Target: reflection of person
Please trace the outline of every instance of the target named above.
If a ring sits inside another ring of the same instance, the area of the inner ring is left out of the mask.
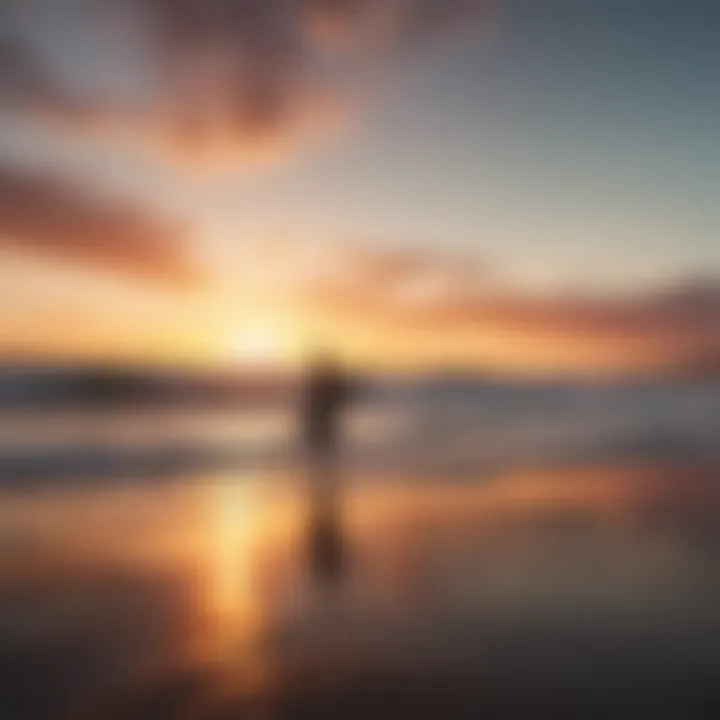
[[[307,558],[310,577],[319,584],[332,583],[338,580],[342,575],[346,565],[345,547],[339,510],[335,505],[327,504],[321,508],[314,504],[311,510],[307,532]]]

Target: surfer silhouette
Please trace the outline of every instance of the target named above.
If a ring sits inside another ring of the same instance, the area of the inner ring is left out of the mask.
[[[303,412],[303,429],[306,449],[312,462],[325,461],[338,461],[339,449],[341,438],[341,414],[350,399],[350,384],[337,363],[328,355],[321,355],[313,360],[309,369],[306,382]]]

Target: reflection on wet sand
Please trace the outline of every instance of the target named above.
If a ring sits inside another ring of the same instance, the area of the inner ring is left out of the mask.
[[[341,581],[346,559],[346,550],[342,524],[341,487],[342,480],[339,465],[331,459],[320,459],[311,463],[308,469],[307,552],[308,571],[313,581],[321,586]]]
[[[52,495],[5,495],[0,512],[4,546],[0,558],[0,693],[8,720],[55,717],[158,718],[273,717],[395,717],[418,692],[430,717],[494,710],[504,717],[604,717],[587,698],[599,692],[612,703],[613,717],[638,717],[640,710],[659,703],[655,718],[704,696],[712,708],[720,663],[720,570],[720,495],[715,467],[640,466],[536,472],[460,484],[402,482],[400,478],[370,485],[358,481],[345,490],[341,525],[336,491],[308,497],[302,481],[287,477],[229,477]]]

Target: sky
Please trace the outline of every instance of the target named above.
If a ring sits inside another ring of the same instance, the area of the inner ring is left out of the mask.
[[[720,148],[714,136],[720,109],[716,70],[720,65],[720,7],[708,0],[112,0],[6,0],[0,8],[0,276],[7,306],[0,321],[0,350],[9,356],[83,357],[182,362],[229,362],[260,355],[289,359],[313,342],[337,344],[352,362],[412,367],[457,365],[527,372],[641,370],[699,362],[720,354]]]

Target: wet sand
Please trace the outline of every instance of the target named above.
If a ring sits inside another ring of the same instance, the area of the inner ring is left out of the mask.
[[[417,484],[412,477],[347,478],[330,536],[311,506],[303,473],[276,476],[234,473],[93,488],[24,492],[5,490],[0,512],[3,540],[0,559],[0,698],[6,720],[58,718],[192,718],[261,717],[297,718],[438,717],[559,718],[715,718],[720,704],[720,473],[716,465],[637,464],[537,470],[452,482],[440,476]],[[317,576],[317,533],[333,560],[333,573]]]

